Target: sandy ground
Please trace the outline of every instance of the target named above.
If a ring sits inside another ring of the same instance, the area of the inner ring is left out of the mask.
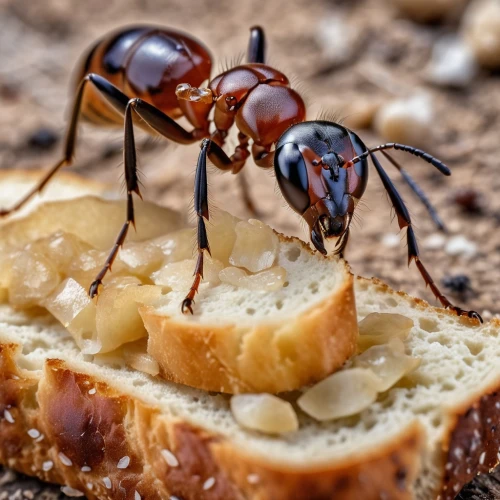
[[[202,39],[214,54],[215,70],[245,53],[249,26],[260,23],[267,31],[270,63],[289,74],[309,105],[308,117],[314,119],[321,112],[333,112],[353,124],[371,104],[427,92],[433,100],[434,116],[424,148],[449,164],[454,174],[446,179],[427,164],[406,155],[396,155],[433,201],[449,228],[446,241],[460,234],[478,246],[470,256],[451,256],[443,248],[429,249],[437,232],[425,210],[389,165],[388,170],[408,203],[421,243],[422,259],[438,283],[446,276],[465,274],[470,278],[472,289],[463,294],[449,294],[450,298],[464,308],[477,310],[487,319],[500,312],[500,213],[499,138],[500,92],[499,75],[482,71],[466,89],[451,90],[426,83],[425,70],[434,43],[444,35],[458,31],[456,19],[433,25],[418,25],[402,17],[384,0],[346,1],[270,0],[208,2],[201,0],[178,2],[167,0],[88,0],[84,2],[57,0],[0,0],[0,168],[38,168],[51,165],[60,158],[61,141],[48,151],[27,146],[29,139],[41,126],[54,131],[59,139],[64,136],[64,126],[69,110],[71,72],[84,49],[101,34],[127,23],[149,22],[181,28]],[[397,288],[436,303],[413,265],[407,269],[405,236],[392,218],[390,205],[376,174],[372,172],[366,195],[357,211],[361,218],[356,223],[346,254],[355,274],[379,277]],[[184,147],[138,135],[144,196],[190,214],[196,156],[199,150],[196,145]],[[121,182],[121,131],[86,127],[81,129],[74,171],[113,183]],[[249,161],[244,171],[263,220],[282,232],[306,237],[298,217],[288,209],[276,189],[274,177],[256,167]],[[210,205],[227,209],[240,216],[248,217],[235,176],[212,173],[210,183]],[[473,189],[482,206],[478,214],[463,210],[454,200],[459,189]],[[340,55],[353,48],[349,57],[343,61],[330,42],[320,41],[326,37],[340,38],[332,30],[353,38]],[[367,145],[378,145],[382,139],[371,130],[357,130]],[[230,140],[228,152],[235,146]]]

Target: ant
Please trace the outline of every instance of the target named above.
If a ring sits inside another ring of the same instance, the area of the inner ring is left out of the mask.
[[[131,224],[135,226],[133,192],[140,196],[134,135],[134,124],[178,143],[188,144],[202,140],[196,171],[194,201],[198,224],[198,254],[193,283],[182,303],[182,313],[193,312],[192,306],[202,278],[204,251],[211,253],[205,223],[209,218],[206,158],[222,171],[240,172],[251,153],[259,168],[274,168],[279,186],[286,202],[307,221],[313,246],[325,256],[324,238],[338,238],[335,253],[342,254],[349,237],[350,225],[356,205],[364,193],[368,178],[368,157],[373,162],[396,212],[400,229],[407,228],[409,264],[414,260],[423,278],[441,304],[461,315],[483,321],[478,313],[454,306],[439,290],[420,259],[416,238],[409,213],[400,195],[375,155],[379,151],[399,170],[405,180],[425,205],[438,227],[445,228],[436,212],[422,191],[409,175],[385,150],[400,150],[421,158],[446,175],[452,173],[441,161],[418,149],[406,145],[390,143],[368,149],[355,133],[340,124],[326,121],[305,121],[305,104],[300,95],[290,87],[288,78],[281,72],[265,64],[265,35],[261,27],[251,27],[247,62],[230,69],[210,80],[211,58],[206,48],[198,41],[186,34],[169,28],[144,26],[123,28],[95,42],[79,69],[80,84],[77,89],[67,135],[63,159],[52,168],[34,189],[11,209],[0,213],[6,215],[18,209],[45,186],[61,167],[72,164],[75,147],[77,126],[80,116],[97,125],[118,125],[124,121],[124,166],[127,191],[127,213],[126,220],[104,265],[89,289],[90,296],[94,297],[125,239]],[[238,130],[238,143],[231,157],[222,150],[229,131],[234,124]],[[193,127],[190,132],[174,121],[183,115]],[[207,87],[199,87],[205,81],[209,82]],[[208,117],[214,109],[213,120]],[[215,130],[210,131],[212,120]]]

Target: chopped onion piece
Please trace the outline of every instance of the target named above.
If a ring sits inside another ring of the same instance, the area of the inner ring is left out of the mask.
[[[359,330],[358,347],[363,351],[374,345],[387,344],[391,338],[395,337],[404,340],[408,337],[410,331],[414,325],[413,320],[403,315],[390,313],[371,313],[362,320],[359,324]]]
[[[270,227],[257,220],[252,219],[248,222],[242,221],[237,224],[235,229],[236,235],[236,239],[229,261],[232,265],[239,267],[243,267],[254,273],[270,268],[274,263],[277,256],[279,244],[279,240],[277,236]]]
[[[286,281],[287,274],[286,269],[280,266],[276,266],[252,275],[248,275],[243,269],[234,267],[228,267],[220,271],[219,275],[220,281],[234,286],[246,288],[253,290],[270,291],[274,291],[280,289]]]
[[[230,402],[231,410],[235,419],[240,426],[253,430],[269,434],[279,434],[296,431],[298,428],[298,421],[297,416],[291,404],[271,394],[243,394],[233,396]]]
[[[370,370],[359,368],[353,368],[336,372],[314,386],[303,394],[297,401],[300,408],[306,413],[317,420],[322,421],[332,420],[357,414],[371,405],[377,399],[378,387],[380,382],[374,373]]]
[[[355,367],[371,369],[379,379],[378,391],[381,392],[388,390],[402,378],[420,365],[420,359],[405,354],[403,342],[399,338],[394,338],[386,345],[380,345],[371,347],[361,354],[354,358],[353,363]]]
[[[134,369],[148,374],[152,376],[158,375],[160,371],[158,362],[151,356],[147,352],[147,343],[145,339],[140,340],[132,343],[125,344],[122,349],[125,362],[127,365]]]

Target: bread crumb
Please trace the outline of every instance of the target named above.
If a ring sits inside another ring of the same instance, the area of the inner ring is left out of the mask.
[[[5,409],[4,412],[4,417],[6,421],[12,424],[15,422],[15,421],[11,413],[8,409]]]
[[[167,449],[163,449],[162,448],[161,453],[163,457],[169,466],[174,467],[178,467],[179,463],[177,459],[173,453],[169,450]]]
[[[40,437],[40,433],[37,429],[33,428],[27,431],[28,435],[32,438],[35,439],[39,437]]]
[[[104,477],[103,480],[104,485],[107,489],[111,489],[112,485],[111,481],[109,477]]]
[[[89,472],[91,471],[91,467],[87,466],[82,466],[81,469],[82,472]]]
[[[125,469],[129,466],[130,462],[130,458],[129,456],[125,456],[121,458],[118,463],[117,466],[118,469]]]
[[[50,460],[43,462],[42,466],[42,470],[46,472],[50,471],[53,467],[54,463]]]
[[[211,489],[214,485],[215,483],[215,479],[214,477],[210,477],[204,482],[203,486],[203,490],[207,490]]]
[[[60,460],[64,465],[68,466],[72,466],[72,462],[70,458],[65,455],[65,454],[61,452],[60,451],[58,455]]]

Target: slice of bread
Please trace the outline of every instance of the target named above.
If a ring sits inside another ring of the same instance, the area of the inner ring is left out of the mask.
[[[390,289],[381,283],[359,279],[355,285],[359,319],[374,311],[395,312],[411,318],[415,325],[405,343],[407,352],[422,359],[421,365],[407,380],[379,396],[376,402],[357,416],[320,424],[299,411],[300,430],[281,437],[270,437],[240,428],[231,415],[228,397],[154,379],[142,373],[124,368],[115,368],[86,361],[65,330],[47,316],[35,317],[2,307],[0,313],[0,462],[42,479],[65,484],[85,493],[91,499],[139,498],[156,499],[273,499],[412,499],[453,499],[458,491],[479,472],[486,472],[498,463],[500,402],[500,321],[479,326]],[[292,402],[298,394],[287,395]]]
[[[197,297],[194,315],[183,315],[179,309],[186,291],[173,291],[164,296],[161,304],[156,306],[143,306],[140,310],[148,335],[148,353],[159,362],[162,376],[168,380],[207,390],[230,393],[251,392],[266,392],[273,393],[294,390],[312,382],[320,380],[340,367],[356,350],[357,328],[352,277],[345,262],[334,257],[326,259],[295,238],[279,236],[277,264],[287,270],[287,286],[274,291],[252,291],[225,283],[202,289]]]
[[[180,305],[192,282],[191,274],[195,267],[195,260],[188,264],[188,281],[180,289],[166,293],[157,307],[142,307],[141,313],[149,338],[148,352],[160,364],[160,375],[165,379],[207,390],[231,393],[248,392],[280,392],[294,390],[323,378],[341,367],[355,352],[358,332],[354,304],[353,278],[345,261],[335,257],[325,258],[297,239],[275,235],[265,226],[273,240],[274,264],[286,272],[286,282],[276,290],[253,290],[222,283],[217,279],[213,287],[204,281],[197,296],[194,316],[181,314]],[[0,250],[7,244],[17,248],[60,230],[74,234],[101,250],[110,248],[123,222],[126,203],[111,205],[84,197],[72,203],[70,209],[63,210],[59,201],[40,204],[32,215],[4,223],[0,228]],[[143,233],[152,238],[178,228],[181,220],[175,213],[139,200],[136,204],[137,232],[131,231],[126,242],[142,239]],[[210,221],[209,232],[212,254],[222,266],[235,269],[227,263],[236,238],[235,229],[238,219],[220,212]],[[3,182],[3,190],[8,191],[11,182],[7,176]],[[186,238],[194,249],[195,237],[194,232]],[[65,178],[59,178],[60,191],[64,193]],[[73,193],[73,183],[68,181],[68,190]],[[103,283],[114,277],[110,272]],[[217,228],[227,223],[224,232]]]

